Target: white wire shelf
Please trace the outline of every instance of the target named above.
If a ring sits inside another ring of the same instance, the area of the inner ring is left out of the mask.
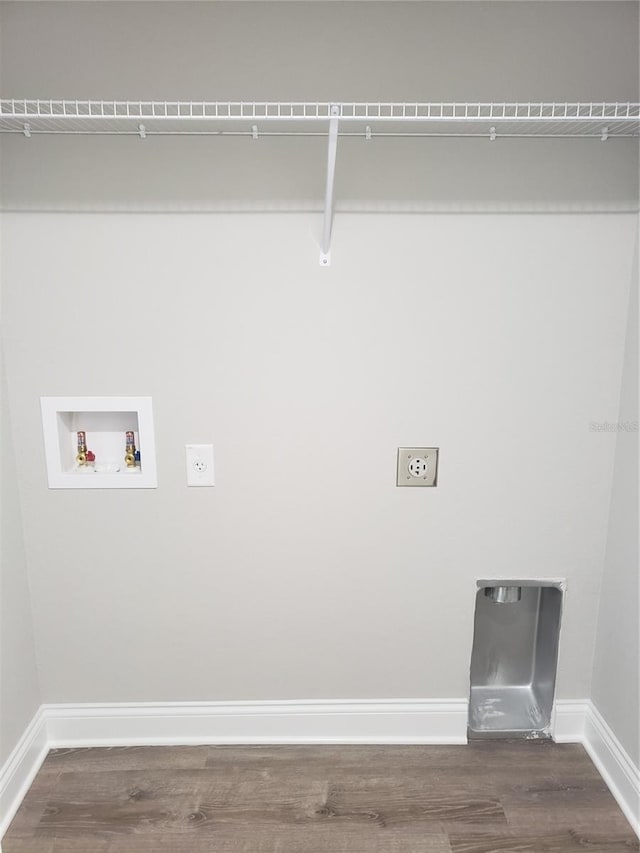
[[[339,118],[340,136],[384,137],[419,136],[524,137],[615,138],[640,136],[640,103],[619,103],[538,102],[432,103],[403,102],[397,103],[261,102],[53,100],[48,99],[0,99],[0,132],[22,134],[28,137],[37,134],[86,134],[147,136],[160,135],[300,136],[327,136],[331,118]]]

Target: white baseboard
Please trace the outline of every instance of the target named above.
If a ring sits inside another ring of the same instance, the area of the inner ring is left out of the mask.
[[[62,747],[207,744],[466,744],[467,700],[369,700],[364,701],[304,701],[220,703],[166,703],[42,705],[0,773],[0,840],[6,830],[50,748]],[[591,701],[560,701],[556,703],[553,725],[553,738],[558,742],[582,743],[635,831],[640,836],[640,774]]]
[[[640,769],[635,765],[595,706],[590,701],[587,707],[583,743],[589,755],[635,832],[640,838]]]
[[[558,701],[556,705],[553,735],[555,741],[561,743],[582,743],[590,757],[636,834],[640,837],[640,770],[632,761],[600,713],[590,700],[584,700],[580,702]]]
[[[552,725],[552,736],[554,741],[558,743],[582,743],[584,738],[585,722],[589,700],[576,701],[564,700],[556,700]]]
[[[210,744],[366,744],[466,744],[467,700],[383,700],[363,701],[306,701],[219,703],[182,702],[164,703],[42,705],[0,773],[0,840],[8,827],[50,748],[104,746]]]
[[[50,745],[55,747],[145,744],[258,744],[262,743],[301,744],[328,743],[451,743],[466,743],[467,705],[466,700],[420,700],[372,701],[306,701],[221,703],[165,703],[62,705],[44,706]]]
[[[2,838],[34,779],[49,749],[45,715],[41,707],[35,715],[8,759],[0,770],[0,839]]]

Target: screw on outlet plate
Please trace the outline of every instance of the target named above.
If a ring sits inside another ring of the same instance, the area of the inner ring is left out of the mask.
[[[439,448],[398,448],[396,486],[433,487],[437,485],[438,462],[438,454]]]

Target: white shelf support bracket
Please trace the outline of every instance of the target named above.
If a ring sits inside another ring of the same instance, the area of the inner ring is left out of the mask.
[[[24,123],[23,128],[23,133],[26,138],[31,138],[31,127],[29,123]]]
[[[254,124],[254,125],[251,126],[252,138],[254,140],[258,140],[259,136],[258,131],[258,126]]]
[[[324,217],[320,261],[320,265],[324,267],[330,266],[330,251],[333,216],[334,184],[340,110],[339,104],[332,104],[330,108],[330,115],[328,139],[327,173],[325,199]]]
[[[609,129],[608,127],[604,127],[601,132],[601,135],[600,140],[604,142],[608,140],[609,138]]]
[[[142,139],[146,139],[146,130],[145,125],[141,123],[141,124],[138,125],[138,133],[140,138]]]

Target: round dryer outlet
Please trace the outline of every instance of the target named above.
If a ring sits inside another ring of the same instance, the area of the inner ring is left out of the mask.
[[[408,471],[410,476],[419,478],[427,476],[427,462],[425,458],[421,457],[415,457],[410,459],[408,466]]]

